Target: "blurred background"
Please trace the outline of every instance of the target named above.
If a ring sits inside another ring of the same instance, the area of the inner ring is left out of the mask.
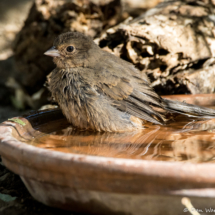
[[[11,96],[15,93],[11,91],[7,85],[8,78],[13,76],[15,72],[15,67],[13,57],[12,45],[16,36],[23,26],[25,20],[29,12],[30,7],[32,6],[33,0],[22,0],[18,1],[14,0],[1,0],[0,3],[0,121],[6,120],[8,118],[20,114],[19,109],[15,108],[12,104]]]

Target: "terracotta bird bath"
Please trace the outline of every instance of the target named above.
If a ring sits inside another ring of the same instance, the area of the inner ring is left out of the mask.
[[[132,214],[136,215],[151,214],[184,214],[188,211],[181,203],[182,197],[189,197],[195,207],[203,210],[214,206],[215,184],[215,120],[201,121],[180,117],[169,125],[163,127],[147,124],[142,131],[124,134],[96,133],[76,130],[69,125],[59,109],[52,109],[36,112],[20,117],[16,117],[4,122],[0,126],[0,152],[3,162],[7,168],[19,175],[33,197],[37,200],[47,205],[73,211],[82,212],[89,214]],[[215,106],[215,95],[184,95],[166,97],[200,105]]]

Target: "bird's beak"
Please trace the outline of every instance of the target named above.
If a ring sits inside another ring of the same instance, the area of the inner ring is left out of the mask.
[[[53,47],[48,50],[43,54],[46,55],[53,57],[60,57],[60,53],[59,52],[55,47],[54,45]]]

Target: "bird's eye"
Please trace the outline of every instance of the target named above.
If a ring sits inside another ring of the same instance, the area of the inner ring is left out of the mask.
[[[67,52],[73,52],[74,48],[73,46],[69,46],[66,48]]]

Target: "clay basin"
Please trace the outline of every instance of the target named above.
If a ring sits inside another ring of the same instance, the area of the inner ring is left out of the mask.
[[[7,168],[19,175],[33,197],[46,205],[89,214],[132,214],[136,215],[151,214],[186,214],[187,210],[181,203],[181,198],[185,196],[190,198],[195,208],[203,211],[214,206],[215,188],[215,120],[203,121],[181,116],[167,126],[161,126],[146,124],[143,131],[123,134],[95,133],[76,130],[69,125],[59,109],[52,110],[38,111],[22,117],[16,117],[8,121],[3,122],[0,127],[0,152],[3,162]],[[215,106],[215,95],[184,95],[182,96],[169,96],[170,98],[200,105]]]

